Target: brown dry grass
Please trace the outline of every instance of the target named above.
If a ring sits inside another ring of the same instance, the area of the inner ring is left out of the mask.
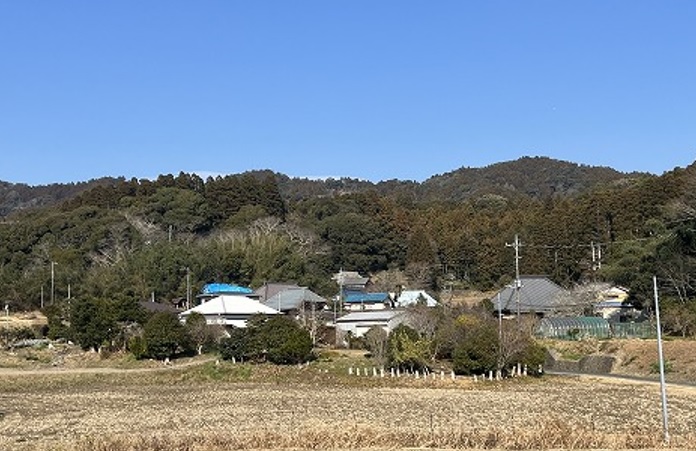
[[[212,451],[234,449],[398,449],[411,448],[466,449],[617,449],[658,448],[661,444],[659,389],[653,384],[606,383],[600,380],[560,379],[531,380],[484,384],[465,381],[394,381],[390,379],[348,377],[329,372],[326,365],[318,363],[307,368],[205,364],[199,367],[150,373],[45,375],[5,377],[0,388],[0,450],[189,450]],[[671,394],[672,447],[688,449],[696,442],[694,405],[696,390],[683,389]]]
[[[657,343],[655,339],[649,340],[636,339],[626,340],[608,340],[586,339],[578,341],[545,340],[544,344],[559,351],[562,356],[572,359],[578,359],[586,355],[603,354],[614,356],[616,360],[612,373],[622,375],[646,377],[657,377],[656,370],[658,362]],[[677,382],[696,382],[696,340],[676,339],[665,340],[663,344],[665,359],[668,363],[669,369],[666,380]]]
[[[0,328],[16,328],[31,327],[47,325],[47,318],[40,311],[34,311],[32,312],[21,312],[7,316],[3,314],[0,314]]]

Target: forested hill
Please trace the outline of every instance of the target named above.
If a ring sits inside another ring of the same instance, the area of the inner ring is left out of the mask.
[[[495,195],[511,198],[529,197],[535,199],[574,196],[613,182],[647,176],[639,173],[625,174],[610,168],[589,166],[543,157],[524,157],[514,161],[498,163],[482,168],[464,168],[432,177],[422,183],[392,179],[377,183],[351,178],[327,179],[321,180],[292,177],[270,171],[251,171],[247,174],[259,179],[272,175],[276,178],[282,197],[288,201],[295,201],[313,198],[371,191],[383,196],[414,201],[436,202],[440,201],[457,202],[489,195]],[[6,216],[14,211],[35,207],[51,206],[73,198],[84,191],[97,187],[111,186],[125,181],[124,177],[118,178],[105,177],[84,182],[38,186],[0,182],[0,217]]]
[[[696,326],[696,283],[696,164],[658,176],[630,175],[603,168],[594,168],[542,158],[525,158],[480,169],[462,169],[418,183],[394,180],[375,184],[349,179],[317,181],[293,179],[266,170],[204,180],[194,174],[162,175],[155,180],[115,179],[85,190],[80,184],[50,199],[57,204],[19,210],[0,222],[0,299],[21,306],[36,306],[52,282],[50,267],[55,269],[55,297],[64,297],[70,285],[72,296],[111,299],[148,299],[154,294],[159,301],[186,295],[186,274],[190,274],[193,291],[210,281],[231,282],[257,287],[268,281],[294,281],[329,297],[336,292],[330,276],[341,268],[372,275],[375,289],[390,290],[399,285],[436,291],[445,287],[487,289],[504,286],[514,275],[514,253],[508,245],[518,234],[522,242],[520,269],[523,274],[544,274],[567,287],[589,280],[602,280],[628,287],[636,298],[650,301],[650,280],[655,273],[668,283],[662,295],[683,302],[693,299]]]
[[[651,176],[644,173],[623,173],[610,168],[590,166],[543,157],[524,157],[517,160],[495,164],[481,168],[461,168],[451,172],[433,176],[422,183],[392,179],[376,183],[350,178],[319,180],[309,180],[278,175],[281,191],[286,199],[296,200],[310,198],[316,196],[328,196],[360,192],[371,190],[381,195],[416,201],[438,202],[442,201],[455,202],[473,199],[488,195],[496,195],[514,199],[525,198],[540,199],[552,197],[558,198],[578,195],[606,185],[624,180]]]
[[[647,176],[647,174],[634,173],[626,174],[607,167],[588,166],[544,157],[524,157],[514,161],[499,163],[482,168],[461,168],[455,171],[432,177],[421,185],[421,199],[435,201],[443,199],[464,200],[487,194],[495,194],[507,197],[517,197],[522,196],[540,199],[551,197],[559,197],[574,196],[617,181]]]

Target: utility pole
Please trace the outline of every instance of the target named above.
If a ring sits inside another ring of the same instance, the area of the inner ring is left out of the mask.
[[[187,265],[186,270],[186,308],[187,310],[191,308],[190,306],[191,298],[190,274],[190,269]]]
[[[521,244],[518,234],[515,235],[515,240],[513,244],[506,243],[506,247],[513,247],[515,251],[515,295],[516,299],[517,319],[519,323],[520,317],[520,296],[519,292],[521,285],[519,267],[519,262],[520,258],[519,251]]]
[[[655,309],[657,332],[658,355],[659,363],[661,395],[662,407],[662,415],[664,443],[669,445],[670,439],[668,421],[668,404],[666,390],[664,359],[662,341],[660,316],[659,299],[657,283],[657,277],[653,276],[654,299],[655,303]]]
[[[51,292],[50,297],[51,305],[55,304],[54,303],[55,293],[55,267],[56,263],[53,261],[51,261]]]
[[[600,243],[594,243],[592,240],[590,244],[592,255],[592,269],[595,271],[601,268],[601,262],[602,256],[601,247]]]

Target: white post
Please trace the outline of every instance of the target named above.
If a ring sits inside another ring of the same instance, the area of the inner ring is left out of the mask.
[[[658,291],[657,288],[657,280],[656,276],[653,276],[654,293],[655,301],[655,312],[656,318],[658,351],[660,375],[660,380],[662,404],[662,416],[663,424],[664,442],[668,444],[670,440],[668,425],[668,409],[665,378],[664,359],[662,343],[661,328]]]
[[[348,374],[352,376],[353,374],[353,369],[354,368],[350,367],[348,369]]]

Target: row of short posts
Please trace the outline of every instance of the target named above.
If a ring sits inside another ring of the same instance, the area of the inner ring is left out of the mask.
[[[434,372],[426,369],[421,372],[417,370],[412,372],[408,371],[402,371],[398,368],[389,368],[388,373],[384,368],[370,367],[348,367],[348,374],[351,375],[380,378],[390,377],[391,378],[412,377],[415,379],[422,379],[445,380],[446,376],[444,371]],[[501,370],[495,371],[490,370],[488,374],[474,375],[473,380],[474,382],[490,380],[491,381],[497,380],[499,381],[503,379],[503,374]],[[510,378],[523,377],[528,375],[528,367],[519,363],[512,367],[508,374]],[[454,371],[450,371],[449,378],[454,381],[456,378]],[[543,369],[540,364],[537,370],[538,374],[542,374]]]
[[[445,371],[434,372],[427,369],[420,371],[416,370],[412,372],[410,371],[402,371],[398,368],[388,368],[390,369],[371,367],[372,368],[362,367],[348,367],[348,373],[349,375],[378,377],[383,378],[387,377],[392,378],[413,377],[415,379],[422,379],[445,380]],[[449,376],[453,381],[455,378],[455,373],[452,371]]]

